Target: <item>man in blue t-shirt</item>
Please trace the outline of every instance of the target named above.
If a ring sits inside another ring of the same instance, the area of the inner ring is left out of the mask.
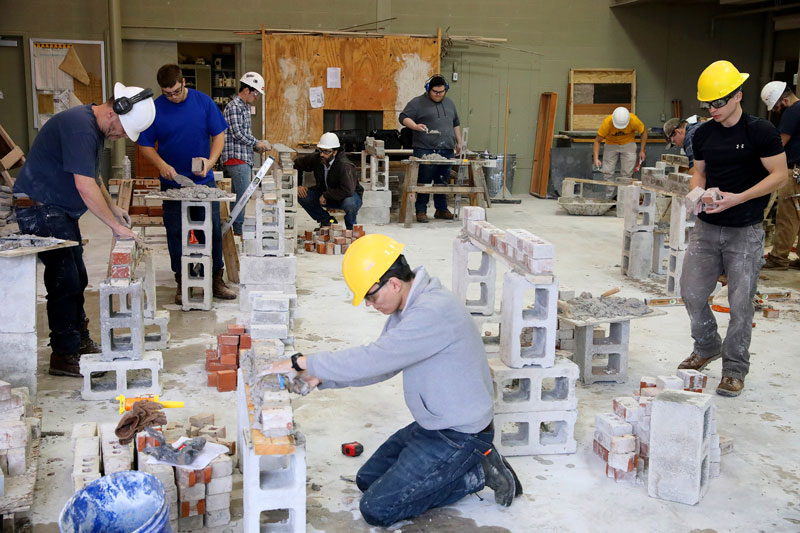
[[[689,174],[693,173],[694,161],[694,155],[692,146],[694,133],[703,122],[698,119],[697,115],[684,119],[672,118],[665,122],[663,128],[664,135],[666,142],[666,149],[676,146],[681,147],[689,161]]]
[[[739,72],[729,61],[717,61],[705,69],[698,80],[698,99],[709,108],[712,119],[698,127],[694,135],[693,146],[695,162],[690,188],[719,188],[721,198],[704,197],[705,207],[691,233],[683,265],[680,283],[681,293],[690,319],[691,333],[694,340],[693,352],[677,368],[701,370],[714,359],[722,358],[722,378],[716,390],[721,396],[738,396],[743,389],[745,377],[749,371],[750,347],[754,309],[753,300],[763,259],[764,233],[762,226],[763,214],[771,193],[784,185],[787,174],[786,157],[776,128],[765,120],[745,114],[741,108],[742,86],[749,74]],[[724,343],[719,335],[716,321],[708,301],[721,273],[727,273],[730,319]]]
[[[800,259],[789,260],[788,256],[800,232],[800,213],[795,203],[800,193],[800,101],[793,91],[783,81],[774,81],[765,85],[760,96],[770,111],[781,113],[779,128],[781,141],[785,148],[789,172],[788,182],[777,193],[777,212],[772,248],[762,269],[786,270],[790,267],[800,269]]]
[[[127,213],[115,205],[102,182],[98,180],[100,155],[106,139],[117,140],[126,136],[135,142],[140,132],[151,124],[156,114],[151,91],[116,83],[113,97],[101,105],[82,105],[56,114],[42,126],[32,145],[26,161],[14,184],[14,201],[18,225],[22,233],[82,242],[78,220],[88,209],[113,231],[115,238],[135,238]],[[89,335],[88,322],[84,309],[84,293],[88,279],[83,257],[83,245],[42,252],[37,255],[44,265],[44,281],[47,292],[47,307],[51,349],[49,374],[80,377],[80,355],[101,351]]]
[[[210,97],[201,92],[188,88],[178,65],[166,64],[157,71],[157,80],[163,94],[155,100],[157,116],[151,127],[142,133],[138,141],[142,152],[159,170],[162,190],[180,187],[175,180],[175,176],[180,174],[191,178],[196,184],[215,187],[212,169],[220,156],[224,145],[224,135],[227,125],[222,113]],[[176,304],[181,305],[181,273],[182,237],[181,206],[179,201],[164,201],[163,206],[163,217],[172,269],[177,283]],[[235,299],[236,295],[223,281],[224,265],[222,255],[222,244],[219,202],[212,202],[212,242],[213,296],[222,299]],[[200,172],[192,173],[192,158],[202,158],[203,168]],[[201,208],[191,208],[188,216],[197,220],[203,216]],[[205,235],[197,235],[204,243]]]

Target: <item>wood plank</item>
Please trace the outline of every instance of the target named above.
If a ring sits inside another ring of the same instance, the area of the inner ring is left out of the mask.
[[[599,69],[572,69],[573,74],[572,79],[572,84],[585,83],[589,83],[593,84],[602,83],[633,83],[635,79],[635,69],[609,69],[601,68]]]
[[[574,104],[573,109],[574,115],[610,115],[617,107],[624,107],[630,111],[632,106],[628,103],[619,103],[615,104]]]
[[[229,281],[238,284],[240,280],[239,275],[240,267],[238,253],[232,227],[222,236],[223,254],[226,271],[226,275]],[[221,220],[226,220],[230,218],[230,205],[224,202],[220,204],[220,212]],[[228,184],[228,191],[231,185]]]
[[[9,153],[4,156],[0,160],[0,167],[6,169],[10,169],[14,167],[18,162],[24,158],[24,154],[22,150],[19,146],[14,146]]]
[[[76,241],[67,240],[51,245],[34,247],[28,246],[7,250],[0,251],[0,257],[5,257],[9,258],[14,257],[19,257],[64,248],[75,246],[79,245]],[[8,241],[9,237],[0,237],[0,243],[4,240]]]
[[[545,92],[541,94],[538,118],[530,186],[529,193],[542,199],[546,197],[549,178],[550,155],[551,153],[558,97],[557,93],[551,92]]]
[[[412,192],[424,194],[475,194],[484,192],[483,188],[475,186],[434,186],[419,185],[407,188],[407,192]]]

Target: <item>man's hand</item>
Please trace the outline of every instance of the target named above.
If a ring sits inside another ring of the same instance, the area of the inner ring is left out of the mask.
[[[728,193],[719,191],[719,195],[723,198],[715,200],[711,203],[705,201],[707,197],[704,197],[703,200],[706,205],[705,212],[711,214],[722,212],[741,203],[742,201],[742,195],[735,193]]]
[[[319,199],[319,201],[321,206],[325,206],[326,204],[326,200],[324,195],[321,195]]]
[[[271,150],[272,148],[270,143],[266,141],[262,142],[260,140],[255,146],[255,151],[259,153],[264,153]]]
[[[598,158],[594,158],[594,167],[596,168],[600,168],[602,165],[602,163],[600,159]]]
[[[137,243],[141,244],[136,235],[131,229],[122,225],[118,225],[117,227],[112,229],[114,235],[117,240],[126,239],[133,239],[137,241]]]
[[[201,159],[203,163],[202,170],[199,172],[194,172],[195,175],[202,176],[206,176],[211,169],[212,168],[212,164],[209,159],[203,157],[199,158]]]
[[[119,223],[127,228],[131,228],[132,222],[130,217],[128,213],[123,209],[117,206],[112,206],[112,212],[119,222]]]
[[[298,197],[301,198],[305,198],[307,195],[307,187],[303,186],[298,186]]]
[[[641,150],[639,154],[639,162],[643,164],[646,158],[646,154],[644,150]]]
[[[427,132],[428,131],[428,127],[424,124],[422,124],[418,123],[414,129],[417,131],[423,132]]]
[[[168,180],[175,181],[175,177],[178,173],[171,165],[165,164],[159,168],[159,172],[162,177]]]

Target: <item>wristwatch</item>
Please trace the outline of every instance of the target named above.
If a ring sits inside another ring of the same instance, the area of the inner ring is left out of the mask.
[[[297,361],[298,358],[303,355],[302,353],[298,352],[291,356],[291,365],[294,370],[298,372],[300,372],[304,371],[304,369],[300,367]]]

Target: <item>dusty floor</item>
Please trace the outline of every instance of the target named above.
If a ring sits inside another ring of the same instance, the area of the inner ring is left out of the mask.
[[[692,507],[649,498],[645,487],[616,483],[606,478],[600,460],[591,453],[594,413],[610,411],[612,397],[629,393],[641,375],[670,374],[691,349],[687,315],[682,307],[666,307],[667,316],[632,321],[629,370],[630,384],[578,386],[579,416],[575,433],[579,450],[573,455],[510,458],[526,490],[509,509],[497,507],[489,490],[392,528],[404,531],[615,531],[631,527],[652,532],[800,531],[800,446],[796,427],[800,421],[800,393],[794,378],[800,377],[800,336],[798,332],[800,271],[770,272],[760,284],[762,289],[788,288],[795,292],[795,303],[778,305],[784,311],[778,319],[757,318],[751,347],[752,364],[744,392],[738,399],[717,398],[720,433],[734,438],[735,451],[722,457],[722,471],[701,503]],[[296,423],[308,439],[308,531],[351,532],[371,530],[358,513],[359,494],[352,480],[357,469],[386,436],[411,420],[403,401],[400,379],[361,389],[316,392],[295,402]],[[619,285],[623,297],[663,297],[663,279],[637,283],[622,277],[619,268],[623,221],[613,217],[572,217],[559,208],[556,202],[524,197],[521,205],[500,205],[489,210],[489,221],[502,228],[522,227],[556,244],[556,273],[560,283],[579,291],[601,292]],[[170,309],[171,344],[164,353],[163,398],[186,401],[185,409],[166,411],[169,419],[184,419],[194,413],[212,410],[232,434],[236,426],[234,393],[219,393],[205,386],[204,349],[225,324],[243,320],[235,303],[215,303],[215,311],[184,313],[171,303],[175,288],[164,246],[157,256],[159,308]],[[73,422],[80,421],[116,422],[119,417],[115,401],[84,402],[79,395],[80,380],[47,376],[47,326],[43,297],[40,293],[39,404],[42,408],[44,437],[34,506],[30,515],[35,531],[56,531],[59,512],[71,494],[69,437]],[[369,341],[377,336],[385,317],[371,309],[350,306],[340,270],[341,257],[306,254],[298,256],[299,317],[295,333],[298,350],[334,349]],[[406,244],[406,255],[412,265],[422,264],[449,287],[451,276],[451,245],[461,223],[435,221],[406,230],[397,224],[366,228],[368,232],[384,232]],[[82,218],[90,283],[86,308],[97,340],[98,284],[105,275],[110,232],[90,214]],[[364,444],[365,454],[357,459],[341,455],[339,445],[354,439]],[[241,518],[241,480],[234,484],[233,516]],[[712,363],[709,372],[712,391],[720,378],[720,363]],[[300,229],[311,229],[311,220],[301,214]],[[236,521],[221,531],[242,531]],[[724,330],[726,317],[717,315]]]

